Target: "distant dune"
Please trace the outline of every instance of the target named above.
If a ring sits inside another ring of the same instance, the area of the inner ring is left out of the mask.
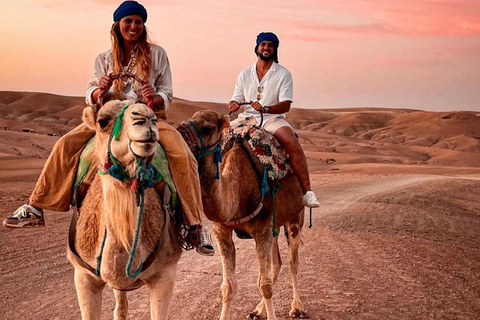
[[[309,160],[309,164],[313,170],[327,170],[336,165],[362,163],[409,164],[447,166],[480,167],[480,112],[430,112],[407,109],[370,108],[326,109],[307,109],[293,108],[288,115],[288,119],[299,135]],[[0,157],[46,157],[57,137],[43,137],[21,132],[23,130],[31,130],[44,135],[62,135],[80,123],[81,112],[85,105],[83,97],[70,97],[44,93],[20,92],[12,92],[2,91],[0,95],[0,128],[9,130],[0,132]],[[175,98],[167,113],[169,122],[174,125],[189,118],[193,113],[199,110],[212,109],[223,114],[227,114],[227,104],[204,102],[196,102]]]

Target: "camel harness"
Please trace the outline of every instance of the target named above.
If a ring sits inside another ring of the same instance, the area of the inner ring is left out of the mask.
[[[153,188],[153,183],[162,180],[162,176],[152,163],[154,155],[152,155],[146,159],[137,156],[134,152],[137,168],[133,182],[127,171],[119,161],[114,156],[111,151],[111,143],[113,139],[118,140],[121,130],[123,113],[130,106],[127,104],[117,116],[117,119],[109,139],[107,159],[99,172],[100,175],[109,174],[114,178],[124,182],[132,182],[131,189],[137,193],[137,203],[138,211],[136,228],[134,237],[125,272],[128,278],[136,278],[152,264],[164,243],[167,230],[167,226],[174,215],[170,207],[171,193],[169,186],[165,184],[163,199],[163,207],[165,214],[164,222],[158,243],[155,249],[145,261],[139,265],[138,269],[132,272],[131,268],[138,243],[141,224],[143,216],[145,193],[145,188]],[[97,276],[100,276],[100,272],[103,250],[106,241],[107,233],[106,226],[98,257],[96,269],[93,268],[80,258],[75,248],[76,225],[78,217],[78,207],[79,201],[77,192],[75,192],[74,199],[74,211],[70,225],[68,247],[80,265],[93,273]],[[129,143],[130,150],[133,151]]]

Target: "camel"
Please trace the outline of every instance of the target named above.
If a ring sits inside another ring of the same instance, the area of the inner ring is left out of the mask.
[[[152,167],[144,163],[157,151],[158,132],[155,113],[144,104],[130,104],[125,101],[113,101],[106,103],[96,115],[92,107],[85,107],[82,118],[85,125],[96,131],[95,144],[95,153],[98,163],[103,164],[113,160],[128,176],[122,182],[106,171],[96,175],[79,209],[78,220],[72,244],[67,247],[67,255],[75,270],[74,278],[82,319],[101,319],[102,292],[106,284],[113,288],[116,302],[114,313],[114,320],[126,319],[128,303],[126,297],[126,291],[133,290],[145,285],[149,286],[151,319],[167,319],[175,281],[177,264],[181,254],[181,245],[177,235],[174,223],[169,222],[168,203],[163,206],[158,191],[162,189],[169,189],[165,185],[149,189],[145,189],[140,178],[136,180],[138,187],[135,192],[129,177],[134,177],[139,167],[148,168]],[[112,133],[115,123],[119,137]],[[137,222],[141,228],[136,238]],[[130,255],[134,251],[133,260]],[[137,220],[140,215],[143,219]]]
[[[259,206],[261,181],[254,169],[247,153],[242,143],[235,143],[232,148],[224,153],[219,176],[217,172],[217,164],[219,147],[229,125],[229,116],[221,116],[213,110],[197,111],[189,121],[183,122],[178,129],[197,158],[199,166],[204,211],[207,218],[213,221],[213,231],[221,256],[223,271],[223,281],[221,287],[223,302],[220,320],[230,320],[230,311],[233,299],[237,291],[237,284],[235,278],[235,248],[232,238],[232,230],[238,229],[249,233],[255,239],[259,273],[257,283],[262,299],[253,312],[248,315],[248,319],[260,319],[277,320],[273,303],[273,287],[281,267],[281,261],[277,238],[272,235],[274,203],[271,194],[266,195],[263,202],[263,207]],[[289,313],[291,317],[302,317],[306,316],[297,288],[298,258],[298,251],[304,218],[301,187],[295,175],[291,174],[280,180],[283,187],[275,194],[276,224],[276,231],[285,224],[288,234],[290,253],[290,267],[293,285],[293,299]],[[260,208],[259,214],[250,219],[253,213]],[[269,182],[271,191],[273,184]]]

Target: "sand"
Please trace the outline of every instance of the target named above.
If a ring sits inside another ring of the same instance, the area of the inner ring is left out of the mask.
[[[311,319],[480,319],[480,117],[474,112],[435,113],[414,110],[361,108],[357,109],[314,110],[292,109],[289,120],[296,126],[308,158],[313,188],[321,203],[321,207],[313,211],[313,227],[309,229],[308,210],[300,251],[299,287],[303,303]],[[0,319],[80,319],[73,278],[73,268],[66,259],[67,230],[71,214],[46,211],[46,227],[17,230],[0,228]],[[81,99],[64,97],[57,100],[46,94],[0,92],[0,126],[9,126],[8,130],[0,131],[0,216],[2,220],[27,201],[50,149],[58,138],[47,133],[64,133],[62,128],[70,128],[81,111]],[[192,252],[184,252],[180,261],[171,312],[171,319],[217,319],[221,309],[221,262],[218,254],[213,257],[204,257]],[[235,239],[237,250],[237,277],[239,288],[232,311],[232,319],[244,319],[261,299],[256,285],[257,269],[253,241]],[[286,241],[280,237],[283,264],[273,297],[278,319],[287,319],[292,297]],[[195,110],[206,108],[222,111],[225,105],[189,101],[177,99],[169,112],[169,121],[176,123],[186,119]],[[142,288],[129,294],[129,319],[149,319],[148,289]],[[24,115],[35,112],[31,103],[33,95],[39,105],[53,104],[52,108],[43,108],[46,113],[18,119],[12,104],[21,109]],[[112,319],[113,293],[107,288],[104,292],[103,319]],[[44,135],[18,132],[24,127],[30,127]]]

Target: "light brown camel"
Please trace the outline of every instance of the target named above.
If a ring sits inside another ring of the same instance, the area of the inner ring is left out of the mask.
[[[80,208],[74,244],[74,252],[69,245],[68,257],[75,270],[75,282],[82,319],[101,319],[102,291],[106,283],[113,288],[116,301],[114,320],[126,319],[127,307],[126,291],[135,289],[145,284],[149,287],[150,297],[151,319],[168,319],[169,307],[175,281],[177,263],[181,254],[181,246],[177,237],[174,224],[165,219],[167,215],[162,205],[162,201],[154,189],[145,189],[143,216],[136,250],[130,270],[134,273],[141,263],[147,264],[148,259],[153,259],[147,268],[138,275],[131,278],[126,275],[127,261],[132,250],[137,221],[141,206],[137,207],[142,198],[141,192],[132,190],[130,181],[121,181],[107,173],[96,175]],[[125,108],[127,102],[119,101],[111,101],[103,106],[96,115],[92,107],[84,108],[83,120],[86,125],[96,131],[95,152],[99,164],[106,163],[109,150],[123,167],[130,177],[134,177],[138,167],[156,151],[158,138],[157,120],[153,111],[143,104],[133,104]],[[117,140],[111,133],[118,118],[122,118],[120,135]],[[94,273],[99,264],[100,277]],[[123,117],[117,115],[124,109]],[[158,247],[156,254],[152,255]]]
[[[249,315],[250,319],[276,320],[273,302],[273,286],[280,270],[281,262],[277,239],[271,234],[274,223],[273,212],[274,208],[271,194],[266,194],[260,213],[249,221],[229,226],[229,222],[248,216],[256,210],[260,201],[260,185],[261,181],[253,168],[247,152],[241,143],[237,143],[228,151],[223,154],[223,160],[220,171],[220,179],[216,180],[217,168],[214,150],[221,142],[225,129],[229,127],[229,117],[220,115],[213,111],[197,111],[189,121],[182,123],[178,129],[183,135],[199,162],[202,198],[205,215],[215,223],[213,229],[221,256],[223,268],[223,281],[221,287],[223,298],[223,304],[220,320],[230,319],[231,304],[237,290],[237,284],[235,278],[235,248],[232,238],[232,230],[239,229],[247,232],[255,238],[259,273],[257,286],[263,299]],[[288,231],[290,254],[290,266],[293,283],[293,299],[290,312],[290,317],[304,317],[305,313],[297,290],[298,251],[304,218],[304,208],[302,202],[302,193],[297,177],[291,174],[280,180],[282,187],[275,197],[275,204],[277,220],[277,233],[281,226],[285,225]],[[198,128],[192,131],[193,124]]]

